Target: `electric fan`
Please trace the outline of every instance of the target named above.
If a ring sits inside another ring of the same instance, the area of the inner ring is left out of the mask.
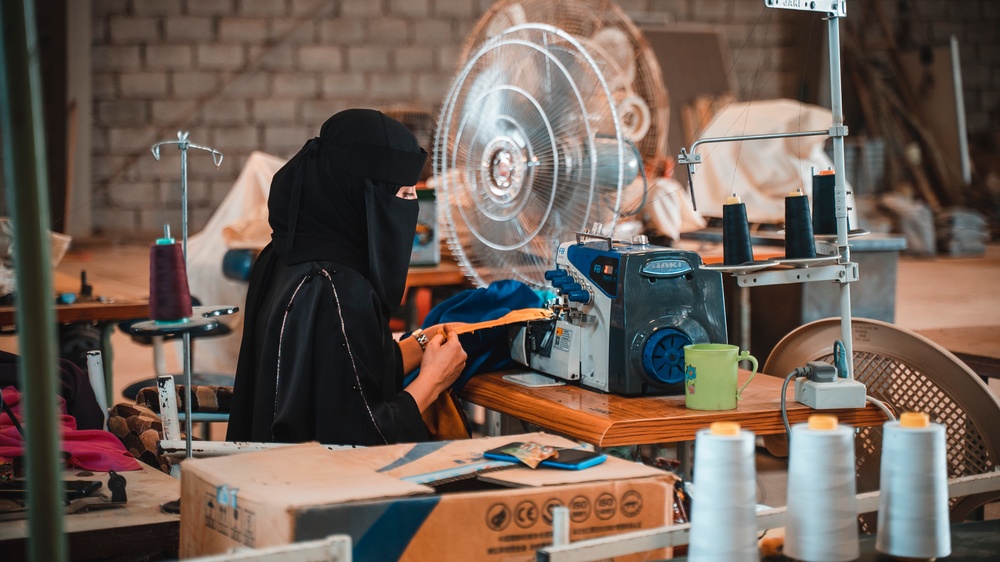
[[[656,76],[663,99],[666,95],[656,66],[654,72],[639,71],[637,65],[618,64],[601,43],[615,44],[615,40],[593,38],[604,26],[587,9],[593,2],[557,2],[562,21],[582,37],[557,26],[531,20],[543,3],[500,3],[483,18],[470,38],[460,68],[444,102],[435,133],[434,169],[439,205],[439,217],[451,251],[467,276],[480,287],[499,279],[515,279],[536,287],[545,287],[544,271],[553,266],[556,248],[596,222],[611,230],[622,216],[633,213],[640,196],[628,196],[626,188],[644,178],[643,150],[648,138],[665,137],[666,125],[654,120],[636,129],[636,119],[623,119],[624,98],[639,75]],[[650,107],[643,99],[633,107]]]

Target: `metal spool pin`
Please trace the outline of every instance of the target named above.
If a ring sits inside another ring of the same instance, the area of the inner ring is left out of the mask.
[[[184,259],[185,271],[187,266],[188,216],[187,152],[189,148],[204,150],[212,154],[213,162],[217,168],[222,164],[223,154],[215,149],[191,143],[188,139],[189,133],[185,131],[178,131],[176,141],[163,141],[152,145],[151,151],[155,160],[160,160],[160,146],[165,145],[177,145],[181,153],[181,196],[182,218],[182,250]],[[183,340],[183,369],[185,389],[185,427],[186,455],[188,459],[192,457],[192,405],[191,393],[192,379],[191,332],[184,330],[182,336]]]

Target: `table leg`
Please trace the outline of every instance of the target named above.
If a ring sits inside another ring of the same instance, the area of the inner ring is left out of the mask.
[[[112,322],[100,324],[101,336],[100,344],[103,364],[106,395],[110,407],[115,403],[116,399],[114,395],[113,365],[113,354],[111,340],[116,324]]]
[[[683,480],[688,482],[693,480],[693,473],[694,441],[683,441],[677,443],[677,459],[679,463],[678,469]]]

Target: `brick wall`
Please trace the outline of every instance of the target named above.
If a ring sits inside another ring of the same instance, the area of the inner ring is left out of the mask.
[[[176,149],[165,148],[161,162],[154,161],[148,149],[154,142],[175,139],[177,130],[191,131],[190,142],[218,149],[227,155],[220,169],[214,168],[208,153],[189,151],[189,208],[192,233],[200,229],[229,189],[253,149],[289,158],[335,111],[355,106],[436,112],[450,84],[465,37],[493,2],[489,0],[93,0],[93,222],[98,233],[151,235],[161,231],[163,223],[180,224],[180,164]],[[802,34],[800,15],[764,9],[762,0],[620,0],[619,4],[639,21],[709,22],[724,31],[735,62],[734,70],[745,98],[795,97],[802,61],[793,41]],[[998,2],[990,0],[922,0],[915,3],[946,12],[950,28],[980,37],[980,42],[963,49],[970,127],[996,126],[997,48],[981,46],[996,43]],[[992,34],[983,29],[982,21],[992,21]]]

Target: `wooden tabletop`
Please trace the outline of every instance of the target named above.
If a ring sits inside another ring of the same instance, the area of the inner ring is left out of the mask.
[[[457,264],[449,258],[443,257],[441,263],[431,266],[411,266],[408,271],[406,283],[407,287],[423,287],[440,286],[463,285],[467,283],[466,277]]]
[[[148,309],[148,300],[129,300],[127,301],[112,301],[108,302],[88,301],[65,305],[53,305],[56,315],[56,323],[66,323],[99,321],[115,321],[136,318],[147,318],[149,314]],[[0,307],[0,327],[9,327],[16,325],[15,308],[11,306]]]
[[[783,379],[758,374],[746,389],[737,409],[726,411],[702,411],[686,409],[683,396],[655,396],[625,397],[597,392],[570,383],[563,386],[530,388],[503,380],[504,372],[475,376],[464,387],[461,398],[470,402],[591,444],[601,447],[687,441],[694,440],[696,432],[718,421],[734,421],[759,435],[784,433],[780,410],[780,393]],[[842,424],[857,426],[881,425],[886,419],[876,407],[869,405],[859,409],[823,410],[824,414],[835,414]],[[789,384],[787,403],[789,424],[804,422],[816,410],[795,402],[793,387]],[[740,371],[741,385],[750,372]]]
[[[162,513],[160,505],[180,498],[180,481],[144,464],[142,470],[121,472],[126,481],[127,506],[98,509],[64,515],[64,528],[69,540],[70,559],[161,559],[164,554],[176,556],[179,543],[179,515]],[[27,520],[0,521],[0,545],[3,549],[3,560],[16,560],[25,559],[28,535]],[[100,492],[110,498],[107,473],[94,473],[90,476],[79,476],[80,470],[66,470],[63,478],[75,480],[100,480],[105,484]]]

